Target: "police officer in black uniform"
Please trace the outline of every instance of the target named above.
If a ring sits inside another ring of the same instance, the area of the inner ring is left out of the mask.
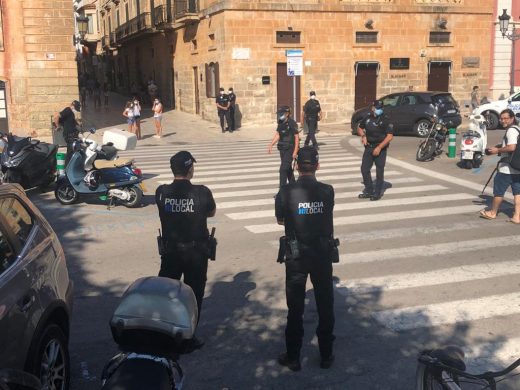
[[[230,132],[236,130],[235,121],[235,114],[236,96],[232,87],[229,87],[228,92],[228,97],[230,102],[229,111],[229,119],[230,117],[229,128]]]
[[[205,185],[194,185],[189,181],[193,178],[195,158],[188,151],[180,151],[170,158],[170,165],[175,178],[172,184],[159,186],[156,191],[155,198],[161,220],[163,245],[165,254],[161,254],[161,265],[159,276],[180,280],[181,276],[184,276],[184,282],[192,288],[197,301],[199,317],[200,318],[201,308],[207,276],[208,258],[208,237],[207,218],[216,215],[216,205],[212,193]]]
[[[277,223],[285,226],[285,238],[288,243],[288,251],[285,256],[286,276],[286,297],[288,309],[287,323],[285,331],[286,351],[278,357],[278,362],[294,371],[301,370],[300,353],[304,333],[303,322],[306,280],[309,274],[313,285],[319,320],[316,332],[318,339],[322,368],[329,368],[334,360],[333,349],[333,342],[335,338],[333,334],[334,324],[332,266],[334,259],[332,254],[336,246],[333,239],[333,219],[334,191],[333,186],[316,181],[315,173],[319,166],[317,149],[307,146],[298,151],[297,162],[299,177],[296,182],[280,188],[275,201],[275,211]]]
[[[308,134],[304,143],[305,146],[309,145],[311,141],[313,145],[317,149],[319,149],[317,141],[315,136],[317,129],[318,121],[321,120],[322,113],[319,101],[316,99],[316,95],[315,91],[310,91],[310,98],[305,104],[303,108],[303,114],[302,116],[306,122],[308,130]]]
[[[299,147],[299,136],[297,123],[290,117],[291,111],[289,106],[282,106],[278,111],[277,115],[278,121],[276,132],[268,148],[268,153],[270,154],[275,143],[280,153],[281,164],[279,169],[280,181],[280,187],[281,187],[288,182],[291,183],[295,181],[292,163],[296,158]]]
[[[364,189],[362,193],[357,196],[360,198],[368,198],[372,201],[376,201],[380,199],[382,195],[384,180],[384,171],[386,160],[388,146],[393,138],[393,124],[389,123],[388,119],[383,112],[383,103],[377,99],[371,106],[371,113],[359,124],[358,133],[365,148],[362,160],[361,171],[364,185]],[[376,168],[376,184],[374,188],[370,170],[375,162]]]
[[[230,114],[229,116],[230,101],[228,95],[225,94],[224,89],[222,86],[219,90],[219,96],[216,97],[216,103],[218,114],[220,121],[220,125],[223,133],[228,129],[231,133],[230,126]],[[224,124],[225,119],[227,126],[226,128]]]

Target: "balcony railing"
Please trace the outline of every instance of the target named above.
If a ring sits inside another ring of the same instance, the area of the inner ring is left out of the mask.
[[[165,5],[160,5],[154,9],[154,23],[156,27],[163,27],[168,24],[172,24],[174,20],[175,7],[168,7]]]
[[[190,16],[197,15],[199,11],[199,0],[175,0],[175,11],[174,16],[176,20],[182,18]]]
[[[152,22],[151,14],[148,12],[142,13],[138,16],[132,19],[127,22],[116,28],[115,33],[115,37],[118,42],[127,39],[131,38],[133,35],[153,29]]]

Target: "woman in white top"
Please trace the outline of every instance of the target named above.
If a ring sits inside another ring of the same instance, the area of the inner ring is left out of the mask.
[[[128,130],[129,132],[134,133],[134,131],[135,121],[133,108],[134,104],[130,101],[128,101],[122,114],[124,116],[127,118]]]
[[[158,98],[155,98],[154,101],[152,109],[154,113],[154,120],[156,131],[156,135],[155,133],[154,138],[161,138],[162,134],[162,118],[163,108],[162,104]]]
[[[141,112],[140,114],[141,108],[140,103],[138,99],[138,97],[134,96],[133,105],[134,103],[133,109],[134,119],[135,121],[134,126],[136,135],[138,140],[142,139],[141,138],[141,131],[140,122]]]

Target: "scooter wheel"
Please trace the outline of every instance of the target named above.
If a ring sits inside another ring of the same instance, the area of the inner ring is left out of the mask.
[[[123,205],[126,207],[130,208],[134,208],[140,206],[143,194],[142,189],[138,186],[134,185],[134,186],[126,188],[126,191],[128,191],[130,195],[130,199],[126,201],[122,201]]]
[[[78,200],[79,196],[78,192],[73,188],[71,184],[67,182],[63,182],[58,184],[55,189],[55,197],[61,204],[68,205],[75,203]]]
[[[473,167],[473,162],[470,160],[464,160],[463,163],[463,167],[466,169],[472,169]]]

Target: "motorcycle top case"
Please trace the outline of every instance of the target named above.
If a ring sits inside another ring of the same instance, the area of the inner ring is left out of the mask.
[[[126,290],[110,321],[110,325],[114,341],[124,350],[142,353],[155,353],[167,355],[173,352],[182,352],[183,342],[193,337],[197,323],[198,313],[196,298],[191,288],[180,281],[163,277],[145,277],[137,280]]]
[[[134,150],[137,144],[137,139],[136,135],[120,129],[109,129],[104,132],[102,141],[104,145],[105,144],[112,142],[115,148],[122,151],[127,150]]]

